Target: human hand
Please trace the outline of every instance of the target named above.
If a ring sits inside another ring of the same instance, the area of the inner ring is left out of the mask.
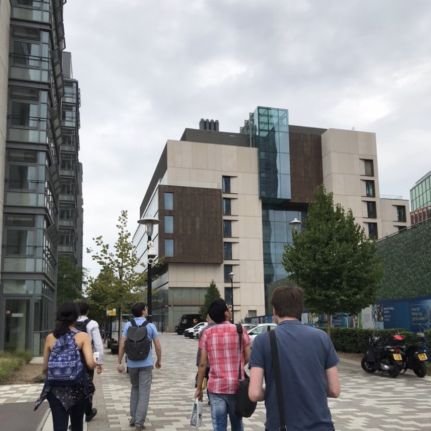
[[[203,393],[202,388],[196,388],[195,393],[195,399],[199,399],[197,400],[202,401],[203,397]]]
[[[101,364],[97,364],[96,367],[96,372],[97,374],[101,374],[103,370],[103,368]]]
[[[157,359],[155,365],[156,368],[159,369],[161,368],[161,360]]]
[[[123,373],[125,370],[124,366],[121,364],[120,363],[117,367],[117,371],[120,373]]]

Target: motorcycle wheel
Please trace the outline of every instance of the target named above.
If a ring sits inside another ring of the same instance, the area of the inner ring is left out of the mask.
[[[401,367],[394,363],[393,362],[392,366],[388,372],[390,377],[395,378],[399,375],[401,371]]]
[[[374,373],[376,370],[374,364],[366,360],[365,356],[361,361],[361,366],[364,371],[368,373]]]
[[[414,373],[419,377],[422,378],[426,376],[427,372],[426,364],[424,363],[420,363],[416,365],[415,366],[413,369]]]

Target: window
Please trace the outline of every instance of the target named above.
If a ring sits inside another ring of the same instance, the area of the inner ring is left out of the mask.
[[[224,282],[229,282],[230,284],[231,280],[230,273],[234,272],[233,271],[233,266],[231,265],[224,265]]]
[[[378,234],[377,223],[367,223],[368,225],[368,235],[370,239],[376,239],[378,238]]]
[[[74,183],[68,182],[66,183],[61,183],[61,189],[60,193],[66,195],[74,195],[75,185]]]
[[[367,217],[370,218],[377,218],[376,202],[372,201],[368,201],[366,202],[367,208]]]
[[[168,234],[172,234],[174,231],[174,220],[173,216],[164,216],[164,233]]]
[[[165,239],[165,257],[173,257],[174,255],[174,240],[170,239]]]
[[[232,260],[232,243],[226,242],[224,244],[224,260]]]
[[[38,116],[38,105],[29,103],[13,101],[12,104],[11,122],[12,126],[16,126],[33,128],[37,128],[39,119]]]
[[[222,179],[222,192],[225,193],[231,193],[231,177],[227,176],[223,176]]]
[[[70,207],[66,208],[60,208],[60,212],[59,213],[60,219],[65,220],[73,220],[74,218],[75,211],[73,207]]]
[[[66,246],[73,246],[75,237],[74,236],[72,233],[62,233],[60,234],[59,245]]]
[[[396,206],[397,214],[397,221],[400,222],[406,222],[406,207],[404,206],[398,205]]]
[[[369,176],[374,176],[374,171],[373,160],[363,159],[364,165],[364,175]]]
[[[7,254],[10,255],[19,255],[24,256],[29,254],[27,248],[31,246],[34,241],[34,232],[25,230],[8,229],[7,232],[6,244]]]
[[[227,198],[223,198],[223,215],[231,215],[231,199]]]
[[[374,181],[370,180],[366,180],[365,182],[366,196],[369,197],[375,197],[375,186]]]
[[[164,194],[164,209],[167,210],[173,210],[173,193],[167,192],[165,193]]]
[[[229,220],[224,220],[223,223],[223,233],[224,237],[228,238],[232,237],[232,222]]]

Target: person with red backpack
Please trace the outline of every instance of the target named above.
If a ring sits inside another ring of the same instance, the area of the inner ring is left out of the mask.
[[[57,313],[57,322],[54,331],[48,335],[45,342],[43,358],[43,370],[46,375],[46,380],[41,394],[36,404],[35,410],[47,398],[51,409],[54,431],[67,431],[69,417],[72,431],[83,431],[83,423],[86,400],[94,393],[94,388],[88,375],[88,370],[94,369],[96,365],[93,358],[91,342],[88,334],[78,331],[75,326],[79,313],[78,305],[70,301],[60,306]]]
[[[104,347],[99,328],[99,324],[94,320],[88,318],[89,306],[86,302],[82,301],[77,303],[78,305],[80,314],[75,325],[78,330],[85,332],[89,335],[92,344],[93,352],[93,356],[96,362],[96,371],[99,375],[103,371]],[[97,414],[97,409],[93,407],[93,397],[88,398],[85,410],[85,418],[86,422],[90,422]],[[94,370],[90,370],[89,375],[92,381],[94,377]]]

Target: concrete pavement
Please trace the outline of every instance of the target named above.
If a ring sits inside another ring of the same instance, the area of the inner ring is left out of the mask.
[[[340,373],[342,384],[342,396],[338,399],[329,401],[337,431],[376,431],[393,430],[414,431],[431,430],[431,411],[429,403],[431,396],[431,378],[420,379],[410,372],[395,379],[376,375],[368,375],[362,371],[358,362],[346,359],[340,363]],[[158,430],[190,430],[189,420],[193,399],[197,342],[174,334],[162,334],[161,339],[163,352],[162,369],[153,371],[153,383],[148,416],[145,424],[147,431]],[[119,431],[132,430],[128,425],[129,397],[130,386],[127,374],[119,374],[116,370],[116,356],[107,353],[104,373],[94,378],[97,389],[94,402],[99,414],[88,425],[88,431]],[[37,397],[40,391],[41,385],[10,385],[0,387],[0,409],[11,409],[13,403],[23,403],[19,416],[26,419],[29,427],[23,431],[41,430],[40,421],[32,410],[32,403]],[[245,420],[245,430],[263,430],[265,417],[263,403],[259,403],[257,410],[251,418]],[[204,405],[202,430],[212,430],[209,407]],[[52,431],[51,420],[49,416],[44,425],[43,431]],[[14,431],[22,431],[18,428],[4,428],[2,420],[0,428]]]

